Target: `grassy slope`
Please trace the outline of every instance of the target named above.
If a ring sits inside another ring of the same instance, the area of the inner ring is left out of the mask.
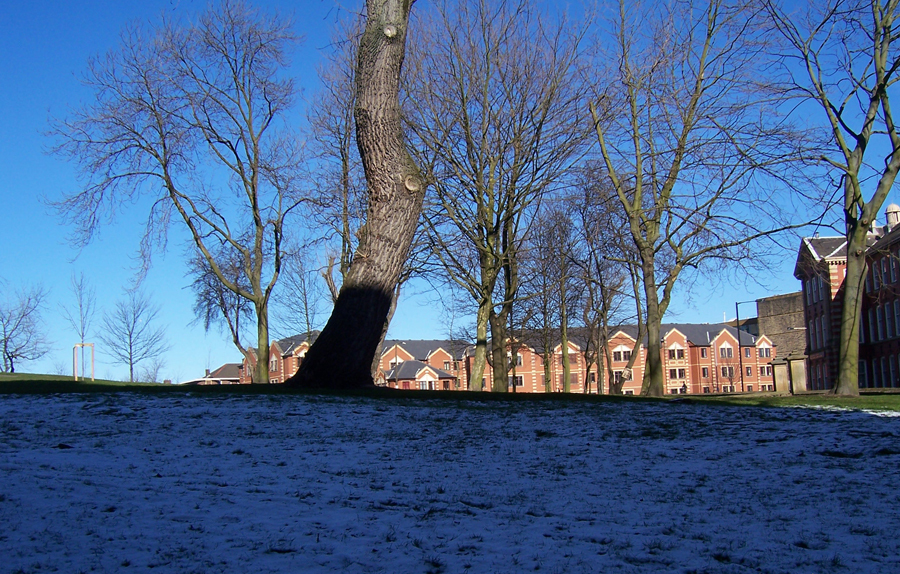
[[[578,394],[519,394],[477,393],[453,391],[405,391],[385,389],[367,389],[346,393],[325,393],[386,398],[406,398],[457,400],[502,401],[566,401],[589,402],[666,400],[688,401],[701,404],[781,407],[810,406],[900,411],[900,394],[867,394],[854,398],[838,397],[821,394],[790,396],[763,394],[716,396],[682,396],[660,399],[650,399],[637,397],[584,395]],[[0,374],[0,394],[108,393],[126,392],[184,394],[309,394],[311,391],[299,391],[276,385],[187,386],[140,383],[128,383],[100,380],[92,382],[74,382],[72,378],[50,375],[20,374]]]

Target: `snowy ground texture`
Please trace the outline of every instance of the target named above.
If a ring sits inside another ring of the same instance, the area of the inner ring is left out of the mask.
[[[433,572],[735,572],[900,572],[900,418],[871,413],[804,409],[771,409],[649,403],[495,403],[288,396],[150,396],[126,393],[114,395],[0,396],[0,572]]]

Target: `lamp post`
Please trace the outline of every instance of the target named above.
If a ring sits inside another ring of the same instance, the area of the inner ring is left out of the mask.
[[[743,355],[741,343],[741,334],[739,312],[739,304],[754,303],[756,301],[742,301],[735,303],[736,315],[736,324],[738,348],[741,389],[742,394],[745,390],[744,381],[744,373],[743,360],[742,362]]]

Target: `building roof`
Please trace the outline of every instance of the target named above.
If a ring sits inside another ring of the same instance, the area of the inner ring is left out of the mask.
[[[382,358],[395,345],[399,346],[411,355],[417,360],[425,360],[439,349],[443,349],[455,359],[460,359],[462,358],[466,348],[470,346],[470,342],[455,340],[393,340],[385,340],[382,349]]]
[[[241,366],[241,363],[226,363],[208,374],[205,378],[220,379],[239,379]]]
[[[276,341],[284,356],[288,356],[299,346],[306,342],[313,343],[322,331],[314,330],[307,333],[294,335]]]
[[[709,346],[714,338],[724,331],[729,333],[736,338],[740,332],[740,346],[755,346],[757,338],[749,333],[742,331],[738,331],[735,327],[722,323],[714,323],[710,324],[704,323],[695,324],[691,323],[663,323],[661,327],[661,338],[665,338],[672,330],[676,330],[685,335],[688,342],[695,346]],[[637,325],[621,325],[610,331],[621,331],[633,338],[637,337]],[[646,345],[646,336],[642,344]]]
[[[399,363],[395,368],[388,371],[386,375],[386,380],[412,380],[416,379],[422,370],[427,368],[434,372],[439,379],[456,379],[456,376],[443,370],[438,369],[418,360],[410,360]]]

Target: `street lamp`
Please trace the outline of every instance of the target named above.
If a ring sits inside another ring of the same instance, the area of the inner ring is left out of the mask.
[[[741,334],[739,312],[739,304],[754,303],[757,301],[742,301],[735,303],[736,315],[736,325],[738,345],[739,363],[740,374],[741,390],[742,394],[745,391],[744,380],[743,354],[741,344]]]

